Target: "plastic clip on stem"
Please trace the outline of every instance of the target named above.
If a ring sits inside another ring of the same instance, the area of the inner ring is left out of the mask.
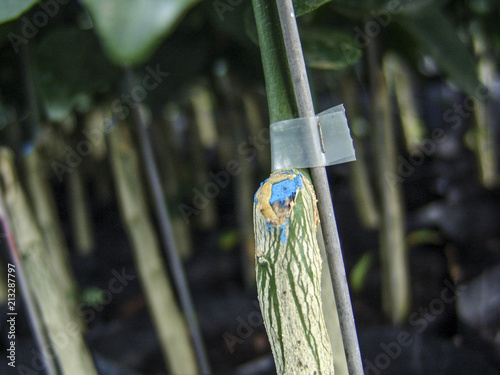
[[[346,118],[343,105],[339,105],[315,116],[309,117],[302,117],[273,123],[270,128],[271,136],[271,149],[272,171],[280,169],[321,167],[348,162],[355,160],[355,153]]]
[[[325,167],[313,167],[310,171],[318,199],[318,204],[326,251],[327,258],[333,285],[348,368],[351,375],[360,375],[364,373],[349,293],[346,275],[334,213],[326,171]],[[314,117],[314,109],[305,66],[292,0],[277,0],[277,5],[295,93],[300,117]]]

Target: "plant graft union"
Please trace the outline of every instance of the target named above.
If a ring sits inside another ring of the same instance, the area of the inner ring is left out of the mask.
[[[322,311],[321,292],[321,257],[316,237],[316,231],[319,219],[314,190],[308,179],[297,170],[281,170],[273,172],[257,191],[254,202],[254,219],[256,250],[256,269],[258,294],[265,325],[272,348],[278,374],[333,374],[333,357]]]

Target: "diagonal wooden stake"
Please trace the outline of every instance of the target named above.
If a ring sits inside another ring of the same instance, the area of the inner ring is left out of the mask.
[[[326,170],[323,166],[310,169],[318,200],[318,206],[326,251],[338,312],[345,352],[350,375],[360,375],[364,373],[349,292],[342,253]],[[315,116],[313,103],[297,25],[292,0],[276,0],[293,84],[300,117]]]

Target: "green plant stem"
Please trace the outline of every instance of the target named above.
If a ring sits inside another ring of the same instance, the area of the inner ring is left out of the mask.
[[[196,357],[202,374],[207,375],[212,374],[204,345],[202,335],[196,318],[196,314],[190,293],[185,273],[176,248],[172,228],[168,214],[162,187],[146,125],[137,106],[133,106],[132,110],[139,137],[140,146],[148,179],[154,202],[155,212],[159,222],[160,234],[163,244],[167,252],[167,257],[171,268],[174,284],[179,295],[180,303],[185,315],[193,341]],[[128,67],[125,71],[125,75],[128,86],[132,89],[134,84],[133,73]]]
[[[331,196],[328,180],[325,167],[311,169],[311,175],[318,198],[319,214],[322,227],[328,263],[333,284],[348,367],[351,374],[363,374],[363,368],[349,292],[346,274]],[[288,59],[298,109],[300,117],[310,117],[315,115],[309,84],[296,21],[294,14],[293,4],[291,0],[277,0],[279,13]]]

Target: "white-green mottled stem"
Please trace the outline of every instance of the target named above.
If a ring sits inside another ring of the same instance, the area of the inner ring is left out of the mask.
[[[0,152],[0,172],[2,179],[4,200],[19,251],[19,259],[24,266],[26,278],[33,296],[40,311],[54,352],[64,374],[85,375],[97,375],[92,358],[74,316],[69,310],[68,302],[58,285],[58,280],[41,232],[37,225],[34,215],[19,181],[14,165],[12,152],[3,148]]]
[[[254,208],[254,226],[255,230],[257,287],[260,306],[279,375],[317,374],[330,375],[334,373],[332,350],[322,311],[321,288],[321,257],[316,236],[318,216],[314,191],[309,181],[298,170],[284,171],[274,171],[270,178],[263,183],[255,195]],[[286,192],[280,199],[275,199],[276,189]]]
[[[157,237],[147,204],[146,192],[141,182],[140,173],[139,156],[132,143],[131,136],[123,123],[119,123],[109,136],[110,142],[112,170],[118,195],[121,214],[132,246],[136,263],[146,299],[168,369],[173,374],[198,374],[197,364],[188,328],[177,303],[161,253]]]
[[[27,190],[32,202],[35,215],[47,248],[51,257],[51,262],[53,265],[59,281],[58,285],[69,304],[70,311],[83,329],[85,326],[78,313],[78,290],[76,280],[70,262],[68,249],[65,240],[60,220],[57,211],[56,201],[47,177],[47,170],[41,154],[38,148],[34,148],[30,153],[26,154],[24,158],[26,169],[26,174]]]
[[[311,174],[318,199],[319,211],[330,272],[336,300],[345,351],[350,374],[355,375],[363,374],[363,368],[349,292],[346,274],[331,196],[328,180],[325,167],[311,168]],[[309,117],[315,114],[304,61],[292,0],[277,0],[277,4],[294,88],[300,117]]]

